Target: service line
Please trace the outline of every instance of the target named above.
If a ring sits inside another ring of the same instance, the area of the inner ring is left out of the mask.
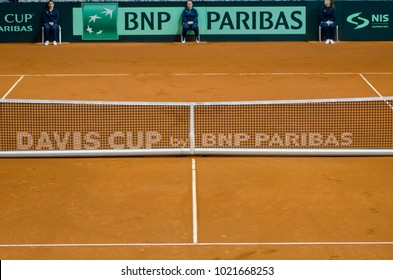
[[[281,75],[285,76],[308,75],[359,75],[359,72],[214,72],[204,72],[190,73],[184,72],[182,73],[178,72],[172,73],[71,73],[31,74],[0,74],[0,77],[13,77],[17,76],[36,77],[103,77],[126,76],[258,76]],[[366,72],[362,74],[379,75],[393,75],[393,72]]]

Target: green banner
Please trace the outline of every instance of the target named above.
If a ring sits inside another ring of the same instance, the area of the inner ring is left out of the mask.
[[[182,7],[127,7],[113,8],[118,4],[104,3],[97,4],[93,3],[84,3],[81,8],[74,8],[73,13],[73,17],[74,35],[82,35],[82,40],[116,40],[118,35],[168,35],[179,34],[180,30]],[[302,6],[294,6],[292,7],[198,7],[200,29],[202,34],[217,35],[283,35],[306,34],[306,7]],[[117,24],[117,32],[113,25]],[[108,15],[111,10],[111,16],[110,20]],[[82,17],[83,25],[79,24]],[[101,34],[96,33],[103,29]],[[78,27],[83,26],[83,30]]]
[[[166,7],[160,8],[151,7],[153,8],[144,7],[142,8],[123,8],[119,14],[119,28],[121,31],[121,35],[144,35],[148,34],[157,35],[171,35],[179,33],[180,27],[182,8],[170,8]]]
[[[209,34],[222,35],[220,34],[231,35],[239,34],[246,35],[268,35],[285,34],[289,35],[296,34],[305,34],[306,30],[306,7],[294,6],[292,7],[209,7],[206,12],[206,27]]]
[[[83,28],[82,37],[83,40],[117,40],[118,38],[117,24],[118,14],[118,3],[101,3],[87,4],[83,3],[82,6]]]

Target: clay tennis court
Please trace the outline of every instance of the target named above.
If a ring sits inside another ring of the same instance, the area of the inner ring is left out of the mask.
[[[393,190],[392,185],[393,157],[292,157],[190,156],[182,157],[52,158],[0,158],[0,211],[0,259],[284,259],[393,259]],[[252,43],[106,43],[76,43],[45,47],[40,44],[0,44],[0,99],[175,102],[242,101],[340,98],[393,96],[393,42],[341,42],[334,45],[327,45],[314,42],[258,42]]]

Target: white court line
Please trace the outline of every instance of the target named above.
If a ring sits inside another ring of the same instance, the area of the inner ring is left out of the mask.
[[[16,86],[24,77],[24,75],[22,75],[14,84],[8,91],[1,99],[5,99],[11,92]]]
[[[289,76],[294,75],[306,75],[304,76],[311,75],[356,75],[359,73],[345,72],[336,73],[326,72],[312,72],[314,73],[306,72],[300,73],[282,72],[274,72],[270,73],[237,73],[234,75],[247,76],[258,76],[277,75],[285,75]]]
[[[354,241],[340,242],[331,241],[333,242],[328,242],[322,241],[324,242],[216,242],[208,243],[210,242],[200,243],[82,243],[78,244],[74,243],[66,244],[68,243],[46,244],[36,244],[32,243],[28,244],[0,244],[0,248],[3,247],[133,247],[144,246],[157,247],[180,246],[320,246],[318,245],[333,246],[356,245],[356,246],[373,245],[393,245],[393,241],[388,241],[374,242],[370,241],[358,242]]]
[[[364,81],[369,85],[374,92],[382,98],[389,107],[393,110],[393,106],[385,99],[383,95],[381,95],[375,87],[360,73],[359,74]]]
[[[197,210],[197,199],[196,180],[196,165],[195,158],[192,158],[192,194],[193,222],[193,244],[197,244],[198,242],[198,229]]]
[[[292,72],[269,72],[231,73],[207,73],[202,72],[200,73],[137,73],[133,74],[129,73],[111,73],[113,74],[105,73],[96,73],[98,74],[90,73],[86,73],[66,74],[68,73],[60,74],[61,73],[55,74],[0,74],[0,77],[12,77],[16,76],[37,77],[103,77],[126,76],[253,76],[276,75],[359,75],[359,73],[351,72],[336,72],[338,73],[330,72],[303,72],[298,73]],[[368,72],[363,74],[376,75],[393,75],[393,72]]]
[[[50,77],[105,77],[122,76],[131,76],[131,74],[43,74],[39,76]]]
[[[171,75],[176,76],[227,76],[234,75],[238,75],[241,73],[174,73]]]
[[[60,73],[58,74],[0,74],[0,77],[11,77],[20,76],[22,75],[28,77],[100,77],[123,76],[131,76],[134,74],[127,73],[123,73],[107,74],[103,73],[93,74],[95,73],[85,74],[81,73],[75,74],[69,74],[65,73],[61,74]]]

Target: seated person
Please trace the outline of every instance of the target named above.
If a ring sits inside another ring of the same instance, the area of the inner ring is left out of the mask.
[[[58,38],[59,20],[59,14],[58,9],[54,8],[54,4],[53,0],[49,0],[49,1],[43,15],[44,25],[44,37],[45,45],[49,45],[50,30],[53,34],[53,45],[57,45]]]
[[[200,41],[199,33],[198,18],[198,14],[197,10],[193,8],[193,2],[189,0],[188,2],[187,0],[187,8],[183,11],[182,16],[182,27],[181,42],[184,43],[186,42],[186,35],[189,30],[193,30],[196,38],[196,42],[199,43]]]
[[[334,0],[324,0],[324,5],[321,7],[320,12],[320,25],[322,29],[323,33],[326,37],[326,44],[334,44],[334,36],[336,27],[335,10]]]

